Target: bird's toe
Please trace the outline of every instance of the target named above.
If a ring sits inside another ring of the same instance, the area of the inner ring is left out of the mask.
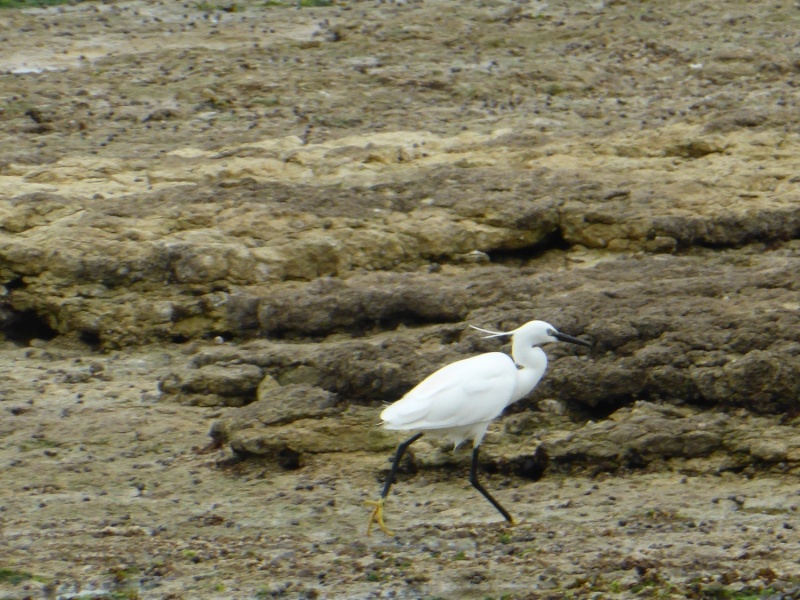
[[[384,498],[375,501],[367,500],[366,504],[374,507],[371,513],[366,535],[370,536],[373,524],[377,524],[384,533],[388,535],[394,535],[386,526],[383,518]]]

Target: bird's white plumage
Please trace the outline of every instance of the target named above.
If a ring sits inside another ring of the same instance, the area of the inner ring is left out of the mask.
[[[547,365],[546,355],[538,345],[556,340],[557,331],[550,324],[540,321],[532,321],[511,332],[496,332],[476,328],[492,337],[512,335],[512,358],[500,352],[492,352],[451,363],[429,376],[403,397],[382,412],[381,417],[387,429],[425,431],[451,440],[457,445],[467,439],[472,439],[475,446],[480,444],[489,423],[500,415],[505,407],[527,395],[536,385],[543,375]]]
[[[496,418],[512,399],[515,385],[516,366],[511,358],[503,353],[492,352],[452,363],[437,371],[424,380],[402,398],[380,413],[386,428],[396,430],[429,430],[453,428],[487,422]]]

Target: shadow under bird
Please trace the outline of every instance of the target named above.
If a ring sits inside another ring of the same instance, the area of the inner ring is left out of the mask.
[[[491,421],[497,418],[507,406],[525,397],[540,381],[547,367],[547,356],[540,346],[547,343],[561,341],[591,347],[590,343],[562,333],[546,322],[535,320],[509,332],[495,332],[471,326],[491,337],[512,336],[512,356],[499,352],[491,352],[451,363],[429,376],[399,400],[382,411],[381,418],[386,429],[417,432],[399,445],[379,500],[367,502],[373,507],[367,531],[368,536],[375,523],[388,535],[392,535],[385,525],[383,516],[385,500],[395,479],[399,464],[407,448],[425,434],[449,440],[457,446],[468,439],[473,441],[472,461],[469,481],[502,515],[509,523],[514,524],[513,518],[499,502],[482,486],[477,477],[479,447]]]

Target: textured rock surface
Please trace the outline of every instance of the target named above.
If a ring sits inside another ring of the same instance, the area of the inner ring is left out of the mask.
[[[653,462],[675,458],[690,459],[682,463],[685,470],[707,472],[736,471],[780,465],[784,469],[796,468],[800,459],[800,441],[796,436],[797,419],[785,422],[779,418],[757,417],[744,414],[711,413],[682,408],[638,402],[633,407],[621,409],[602,422],[591,422],[577,430],[566,433],[554,431],[543,436],[545,449],[551,464],[569,465],[573,463],[595,465],[607,468],[641,468]]]
[[[439,77],[384,52],[386,19],[416,19],[418,8],[408,8],[391,17],[378,12],[336,44],[298,41],[296,35],[274,30],[269,50],[234,46],[231,56],[210,58],[203,72],[226,80],[209,87],[201,74],[185,70],[200,55],[183,47],[190,30],[184,23],[174,44],[153,59],[163,67],[159,90],[148,100],[129,101],[140,85],[125,82],[117,89],[97,88],[88,67],[48,74],[26,102],[13,98],[31,76],[6,75],[9,102],[0,154],[0,277],[10,288],[5,303],[12,311],[34,314],[58,333],[77,332],[109,347],[145,341],[181,339],[286,327],[266,307],[259,311],[241,298],[269,298],[283,281],[346,278],[364,271],[416,271],[488,257],[494,263],[512,257],[526,263],[548,247],[578,246],[614,252],[677,252],[694,246],[735,247],[758,241],[776,246],[800,232],[796,101],[784,83],[798,67],[782,53],[751,52],[748,42],[706,55],[682,31],[668,44],[643,42],[627,53],[626,69],[647,92],[624,84],[596,62],[612,59],[630,41],[613,31],[596,36],[596,19],[633,18],[578,9],[562,26],[544,8],[538,26],[521,19],[484,22],[480,11],[460,22],[475,44],[498,39],[486,62],[466,66],[461,45],[427,57],[448,68]],[[289,97],[282,90],[308,69],[286,66],[287,57],[312,62],[318,72],[308,96]],[[464,312],[425,305],[409,319],[461,319]],[[582,43],[567,41],[569,59],[544,40],[562,27]],[[226,36],[234,40],[254,13],[224,18]],[[13,17],[33,30],[47,26],[47,16]],[[378,106],[400,95],[410,106],[388,113]],[[659,29],[650,19],[636,21],[642,40]],[[109,20],[123,17],[128,6],[97,9]],[[292,33],[309,17],[282,15]],[[18,70],[24,53],[10,53],[5,68]],[[343,70],[353,53],[374,59]],[[416,105],[452,111],[438,119]],[[345,94],[348,87],[371,90],[364,98]],[[532,34],[544,36],[527,56]],[[675,94],[673,79],[684,78],[682,93]],[[134,81],[142,66],[125,65]],[[59,67],[75,49],[52,59]],[[541,65],[557,55],[556,71]],[[161,27],[142,34],[158,40]],[[336,73],[335,94],[325,83]],[[378,308],[364,320],[383,319]],[[399,304],[407,299],[386,291]],[[77,95],[63,93],[65,82]],[[232,73],[224,61],[239,65]]]
[[[424,376],[445,363],[476,352],[505,347],[502,342],[486,342],[462,324],[432,325],[377,334],[381,327],[455,320],[459,315],[473,323],[510,329],[536,315],[571,333],[584,334],[596,344],[590,352],[552,345],[550,371],[533,396],[538,399],[551,397],[604,412],[634,399],[679,400],[718,406],[743,406],[759,412],[797,412],[800,393],[800,323],[797,259],[792,249],[767,253],[749,250],[705,252],[683,257],[664,255],[616,258],[586,268],[540,273],[536,267],[478,267],[457,274],[378,274],[355,276],[345,281],[330,279],[280,290],[258,302],[260,321],[265,330],[296,337],[292,343],[258,341],[242,345],[234,360],[259,366],[280,382],[306,381],[359,403],[395,400]],[[306,337],[348,333],[372,333],[358,340],[333,337],[323,343]],[[203,357],[203,363],[227,364],[231,359],[228,351]],[[194,379],[195,358],[182,377]],[[253,389],[243,391],[243,403],[255,399]]]
[[[800,387],[800,178],[798,12],[792,4],[668,2],[472,3],[345,3],[315,8],[239,2],[234,4],[107,1],[0,14],[0,188],[0,439],[0,573],[0,596],[18,598],[98,594],[141,597],[347,597],[546,598],[648,595],[676,598],[797,596],[798,426]],[[378,428],[378,410],[447,361],[508,346],[470,332],[467,323],[508,329],[537,317],[595,342],[593,350],[552,346],[549,372],[537,390],[491,428],[483,450],[486,484],[522,523],[512,531],[497,525],[492,509],[466,490],[467,454],[419,441],[389,502],[394,539],[359,537],[367,516],[361,502],[376,495],[398,436]]]

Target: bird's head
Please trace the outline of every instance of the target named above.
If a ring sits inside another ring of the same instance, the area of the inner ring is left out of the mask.
[[[527,323],[514,330],[507,332],[496,332],[472,326],[473,328],[488,334],[486,337],[511,336],[515,345],[521,345],[530,347],[537,346],[552,342],[561,341],[591,347],[590,343],[566,334],[561,333],[552,325],[543,321],[535,320]]]

